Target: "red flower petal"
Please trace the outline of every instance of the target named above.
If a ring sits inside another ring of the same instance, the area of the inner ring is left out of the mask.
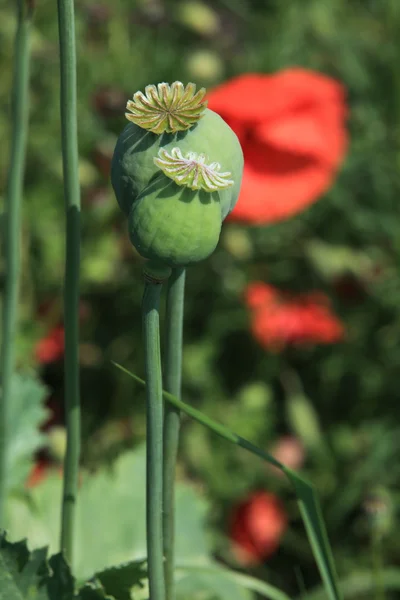
[[[331,155],[331,149],[327,148],[326,139],[324,132],[319,123],[313,116],[308,114],[300,115],[295,114],[272,123],[261,124],[257,129],[257,139],[278,149],[295,154],[303,154],[322,159]]]
[[[35,357],[38,362],[44,364],[50,363],[60,359],[64,353],[64,330],[63,326],[56,326],[45,337],[38,341],[35,348]]]
[[[326,101],[344,102],[344,91],[342,86],[331,78],[319,73],[299,68],[290,68],[274,74],[244,74],[224,83],[210,91],[207,96],[208,102],[208,108],[217,112],[224,118],[242,121],[263,121],[275,117],[283,112],[293,110],[297,107],[307,106],[311,103]]]
[[[310,158],[277,150],[260,144],[253,143],[250,147],[244,149],[245,162],[242,187],[237,205],[228,220],[240,221],[255,224],[263,224],[275,222],[288,218],[299,212],[311,204],[324,192],[329,188],[333,180],[333,172],[331,168],[321,164]]]
[[[209,107],[219,112],[237,134],[244,150],[245,164],[242,187],[238,203],[229,219],[250,223],[264,224],[285,219],[304,209],[317,200],[332,184],[347,147],[347,135],[344,125],[347,109],[344,99],[344,89],[340,84],[327,76],[302,69],[294,68],[272,75],[249,74],[240,76],[216,88],[209,96]]]
[[[273,114],[282,107],[282,98],[275,94],[271,95],[273,88],[271,85],[272,76],[260,74],[246,74],[237,77],[227,82],[212,90],[207,94],[208,104],[208,108],[220,114],[223,118],[241,121],[251,121],[264,120],[269,114]]]
[[[50,461],[46,459],[39,459],[33,466],[29,475],[25,483],[26,487],[30,488],[34,487],[40,483],[48,476],[50,465]]]
[[[272,301],[277,298],[277,292],[273,287],[266,284],[262,282],[252,282],[247,288],[245,294],[245,301],[248,307],[254,309],[260,306],[266,305],[267,303]]]
[[[260,491],[254,493],[236,506],[231,514],[230,529],[230,536],[233,543],[233,550],[238,560],[243,564],[258,564],[274,553],[287,526],[287,517],[278,498],[271,493]]]
[[[253,284],[250,284],[250,295],[246,294],[248,306],[253,310],[251,327],[254,337],[266,348],[277,352],[287,345],[331,344],[343,340],[345,333],[344,327],[340,320],[332,313],[328,298],[320,292],[308,294],[302,294],[288,299],[276,290],[276,297],[271,303],[271,286],[264,284],[269,297],[263,304],[260,300],[255,307],[251,297]],[[258,301],[262,296],[262,283],[258,282],[256,290]]]

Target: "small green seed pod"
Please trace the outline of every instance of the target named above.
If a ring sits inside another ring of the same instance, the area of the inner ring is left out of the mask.
[[[136,199],[129,213],[128,225],[131,242],[143,257],[159,261],[171,267],[184,266],[200,261],[208,257],[214,250],[219,240],[221,225],[220,191],[208,192],[203,189],[193,189],[179,185],[160,172],[149,185],[145,187]]]
[[[139,92],[134,97],[134,101],[128,102],[127,109],[132,112],[126,114],[130,122],[119,136],[114,153],[111,170],[111,180],[120,208],[128,215],[135,201],[153,177],[158,171],[158,166],[153,162],[158,156],[160,148],[168,152],[178,146],[183,154],[190,152],[203,153],[211,160],[222,164],[226,170],[230,172],[235,184],[231,188],[219,191],[222,221],[231,212],[239,196],[243,167],[243,154],[237,136],[222,118],[211,110],[206,109],[203,99],[205,91],[201,90],[194,95],[195,86],[190,84],[185,88],[178,81],[170,86],[166,84],[159,84],[158,89],[154,86],[147,86],[145,95]]]

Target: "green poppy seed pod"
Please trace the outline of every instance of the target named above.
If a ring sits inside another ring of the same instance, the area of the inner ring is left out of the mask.
[[[220,195],[218,191],[208,192],[203,189],[192,189],[183,185],[179,185],[161,172],[144,188],[133,204],[128,217],[129,234],[132,243],[142,256],[165,264],[171,267],[184,266],[200,261],[206,258],[214,251],[219,239],[221,227],[221,214]]]
[[[120,208],[128,215],[139,196],[159,170],[153,159],[158,159],[160,148],[169,153],[178,146],[183,155],[192,152],[206,155],[210,161],[218,162],[230,173],[234,183],[231,187],[219,191],[220,212],[222,221],[234,207],[239,195],[243,168],[243,154],[237,136],[219,115],[207,109],[204,100],[205,89],[201,89],[195,94],[195,84],[189,84],[185,87],[179,81],[170,85],[164,83],[157,86],[147,86],[145,93],[137,92],[127,106],[127,117],[130,122],[119,136],[114,153],[111,168],[111,180]]]

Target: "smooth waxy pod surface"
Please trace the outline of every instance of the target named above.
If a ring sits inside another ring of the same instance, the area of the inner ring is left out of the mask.
[[[243,153],[237,137],[233,131],[218,114],[206,108],[199,121],[188,130],[175,133],[163,133],[159,135],[144,129],[133,123],[129,123],[118,138],[112,162],[111,173],[112,184],[119,204],[122,210],[128,215],[135,201],[159,169],[153,160],[158,157],[159,149],[163,148],[169,152],[178,146],[182,153],[194,152],[207,155],[210,161],[220,163],[226,171],[231,172],[234,185],[228,189],[219,190],[219,194],[221,209],[220,213],[222,221],[231,212],[239,196],[243,167]]]
[[[200,261],[206,258],[214,251],[219,239],[222,221],[221,215],[220,192],[207,192],[203,190],[194,190],[178,185],[161,172],[152,181],[137,197],[131,208],[129,215],[129,234],[132,243],[141,255],[146,258],[160,261],[172,267],[183,266]]]

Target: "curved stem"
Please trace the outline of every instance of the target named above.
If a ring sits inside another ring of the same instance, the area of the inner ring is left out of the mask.
[[[0,405],[0,528],[3,522],[6,491],[8,438],[8,433],[7,429],[11,382],[14,368],[14,343],[16,331],[20,262],[20,252],[21,206],[28,126],[29,93],[30,32],[32,13],[31,7],[26,8],[24,0],[20,0],[16,3],[18,21],[14,49],[13,85],[11,102],[12,110],[12,126],[11,157],[5,201],[5,238],[4,255],[6,272],[2,314],[2,337],[0,371],[2,394]]]
[[[175,526],[174,511],[174,489],[176,462],[178,450],[180,423],[180,410],[168,402],[165,406],[164,421],[164,477],[163,500],[163,522],[166,596],[167,600],[173,600],[174,596],[174,530]],[[182,344],[184,301],[185,268],[173,269],[168,282],[167,297],[166,322],[165,373],[165,390],[179,398],[181,394]]]
[[[61,547],[68,561],[72,564],[76,506],[78,487],[80,448],[80,422],[79,357],[78,349],[79,337],[79,278],[80,256],[80,190],[79,185],[76,86],[76,66],[74,8],[74,0],[58,0],[58,13],[60,48],[62,151],[63,157],[64,191],[66,218],[66,249],[64,303],[65,343],[65,402],[67,437],[67,446],[64,467],[64,484],[62,506]]]
[[[162,287],[161,283],[154,283],[146,282],[142,306],[146,381],[147,381],[146,391],[147,401],[146,408],[147,414],[146,461],[146,512],[148,569],[150,593],[151,600],[165,600],[165,594],[163,551],[162,499],[163,487],[163,407],[159,325],[159,306]]]

